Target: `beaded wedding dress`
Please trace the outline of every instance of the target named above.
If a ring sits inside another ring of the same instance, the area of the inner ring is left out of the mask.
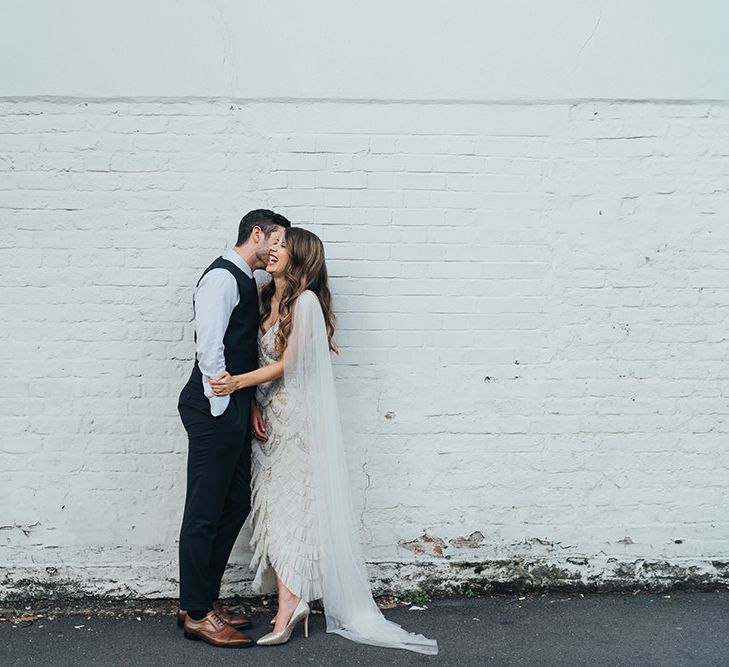
[[[274,592],[276,573],[289,590],[306,600],[322,599],[328,630],[357,642],[432,654],[437,654],[437,643],[419,634],[411,633],[385,618],[373,600],[362,553],[352,501],[324,317],[317,296],[307,289],[294,303],[293,324],[284,356],[284,376],[257,388],[257,399],[262,410],[269,440],[265,442],[252,438],[252,509],[245,523],[253,553],[254,591],[260,594]],[[259,362],[262,367],[276,361],[275,340],[278,325],[277,321],[269,330],[259,335]]]
[[[319,551],[312,476],[309,466],[309,449],[300,415],[291,410],[290,397],[283,377],[257,387],[256,397],[263,414],[269,440],[261,441],[254,436],[252,440],[252,482],[251,513],[249,517],[253,551],[251,566],[255,573],[253,588],[258,593],[270,593],[276,590],[275,573],[279,575],[287,588],[307,602],[323,597],[318,568]],[[277,321],[267,332],[258,335],[260,367],[276,362],[275,339],[278,328]]]

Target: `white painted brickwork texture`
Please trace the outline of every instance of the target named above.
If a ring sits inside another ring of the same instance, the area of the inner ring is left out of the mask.
[[[342,348],[335,367],[352,476],[367,558],[378,591],[507,583],[621,585],[729,580],[729,421],[729,279],[729,107],[720,104],[640,103],[459,104],[163,102],[30,100],[0,103],[0,175],[3,408],[0,412],[0,594],[10,595],[42,590],[171,597],[177,592],[177,539],[184,494],[186,442],[175,404],[193,357],[191,291],[203,268],[234,239],[238,220],[250,208],[271,207],[322,236],[326,246]],[[248,593],[246,554],[239,544],[230,568],[226,593]]]

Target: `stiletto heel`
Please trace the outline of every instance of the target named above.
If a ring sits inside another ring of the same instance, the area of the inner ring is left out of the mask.
[[[296,625],[299,621],[304,620],[304,636],[308,638],[308,621],[310,609],[307,603],[302,598],[298,603],[289,621],[284,629],[279,632],[271,632],[258,639],[256,643],[261,646],[271,646],[286,643],[290,638]]]

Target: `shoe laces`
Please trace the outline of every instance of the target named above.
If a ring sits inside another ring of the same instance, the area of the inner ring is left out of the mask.
[[[210,617],[213,622],[213,626],[214,624],[218,630],[223,629],[227,624],[223,618],[218,610],[213,609],[210,614]]]

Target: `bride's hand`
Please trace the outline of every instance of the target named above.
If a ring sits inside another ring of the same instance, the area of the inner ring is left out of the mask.
[[[238,389],[236,378],[227,372],[224,372],[216,379],[209,378],[209,383],[215,396],[224,396],[229,395]]]

